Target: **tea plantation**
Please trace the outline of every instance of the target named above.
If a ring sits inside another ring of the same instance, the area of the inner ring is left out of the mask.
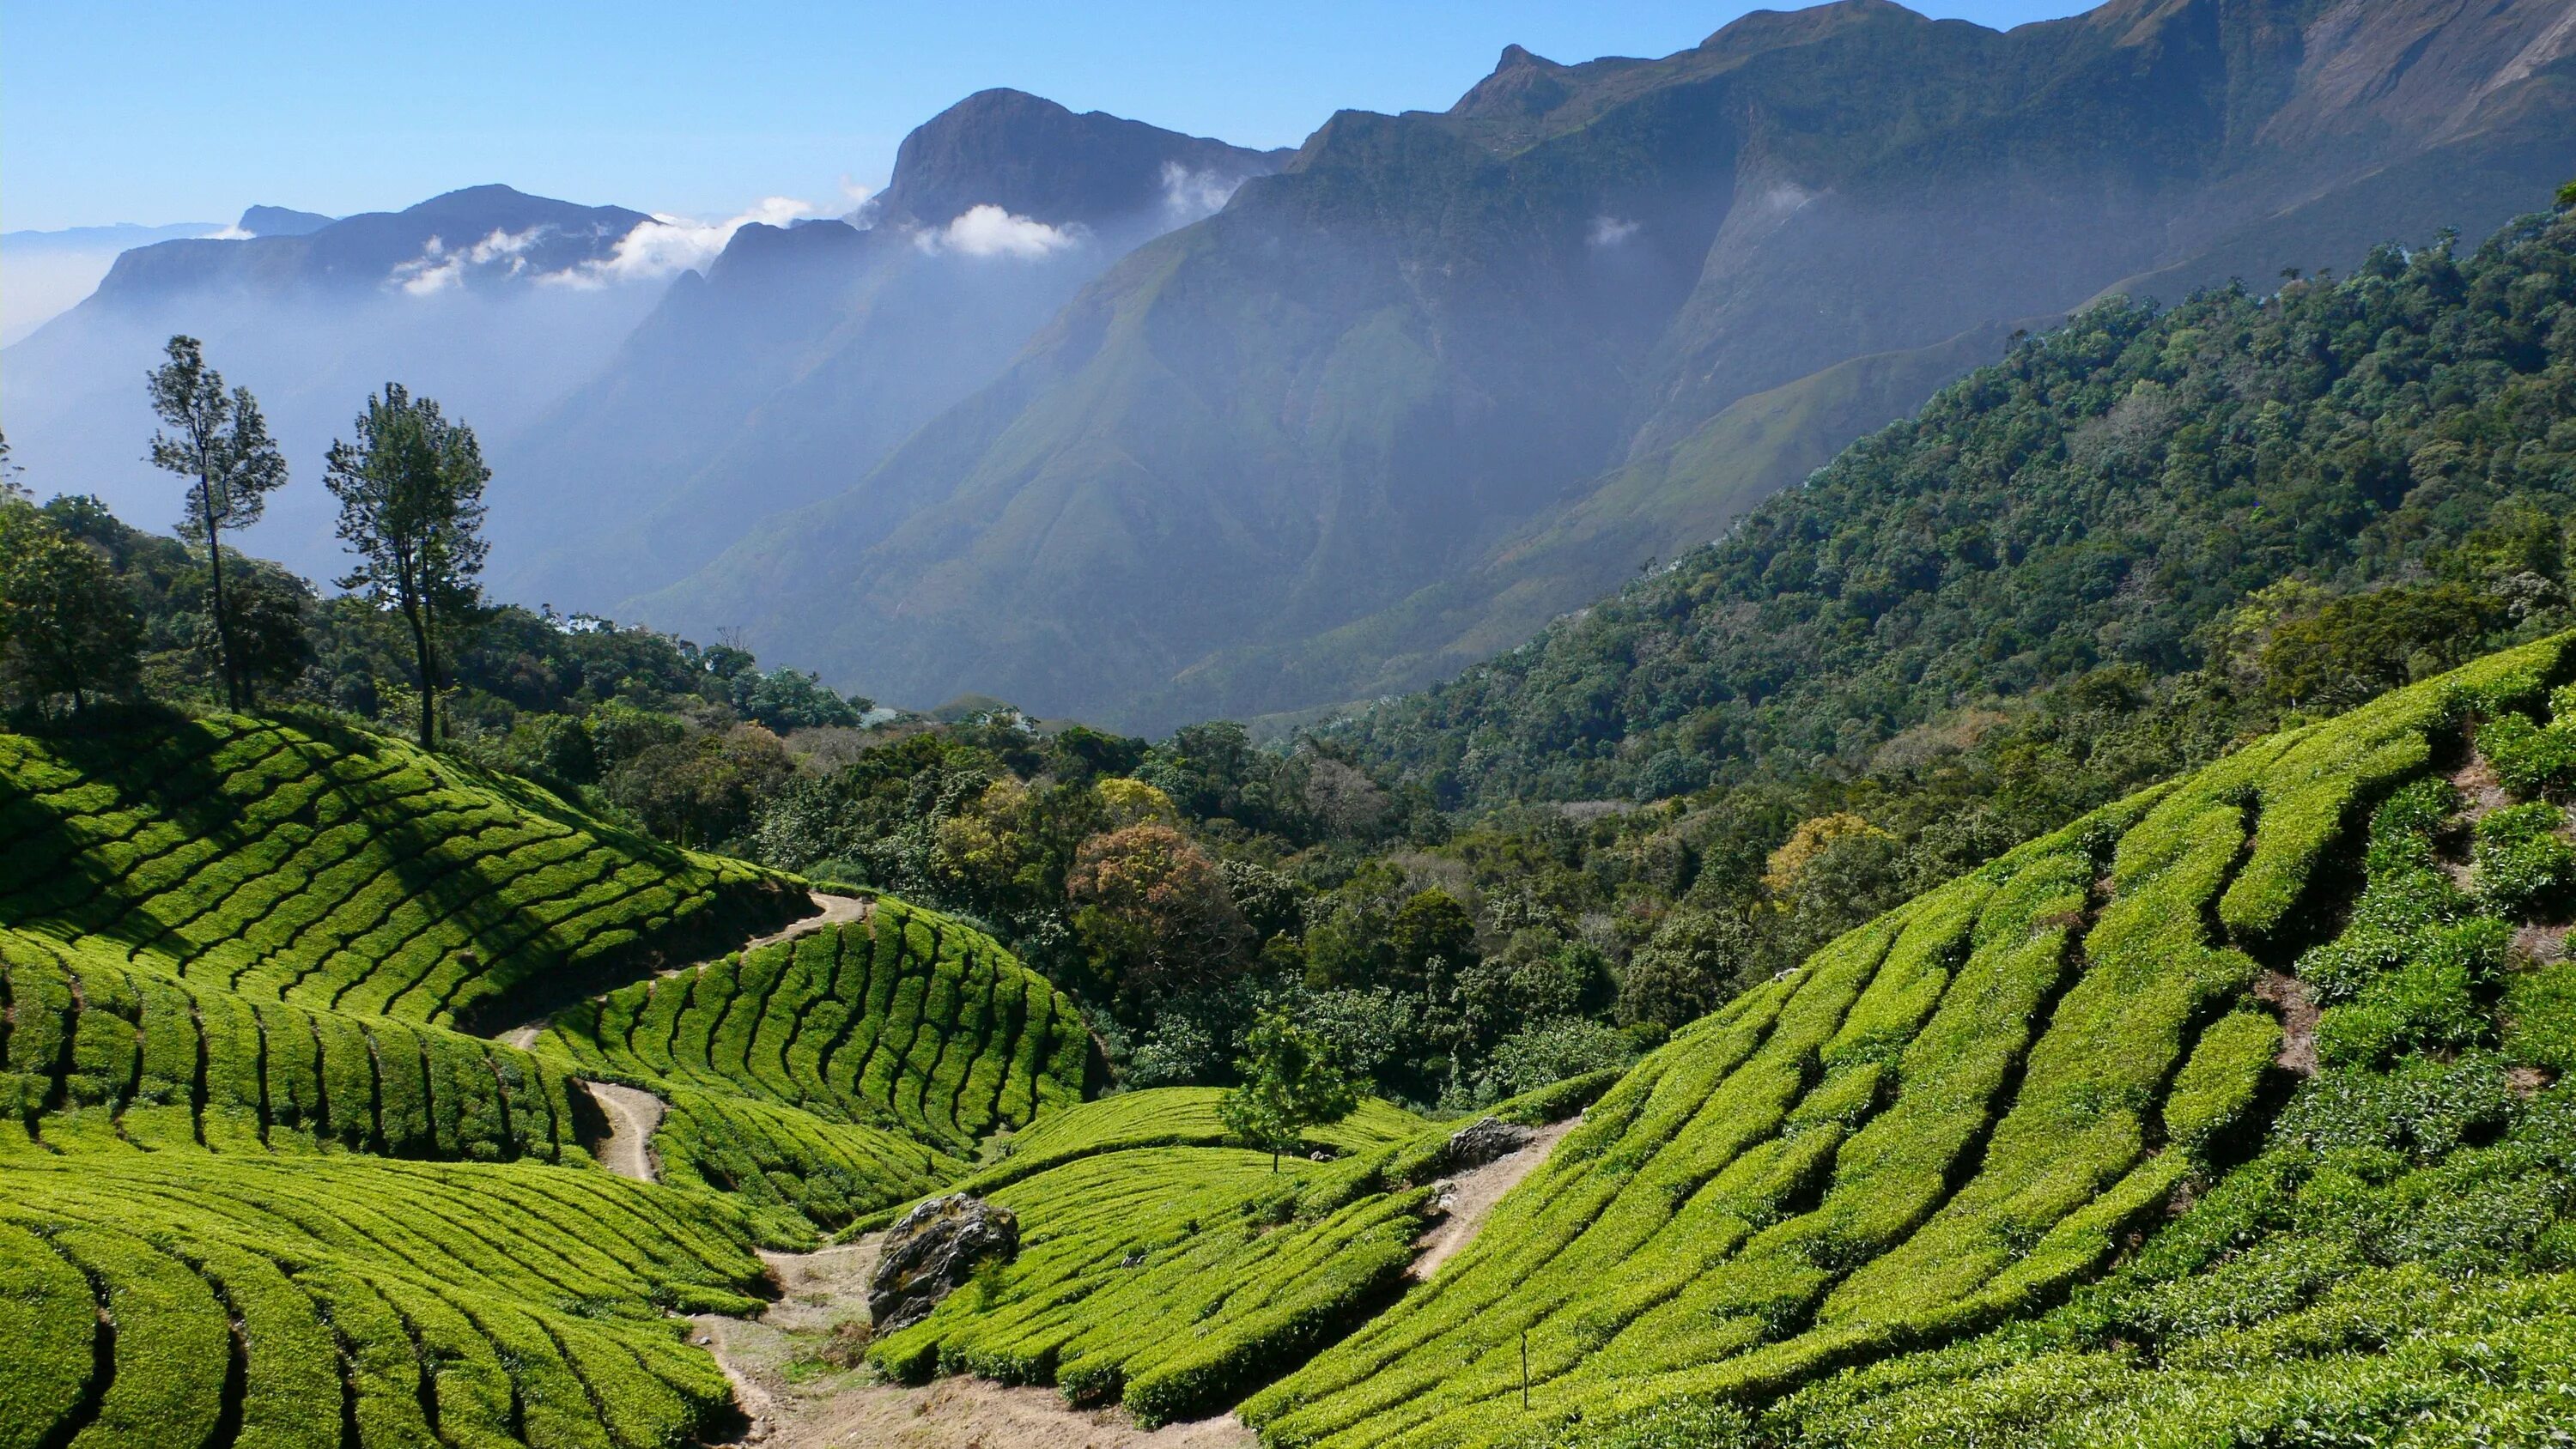
[[[652,980],[652,972],[737,945],[802,910],[800,885],[734,862],[674,851],[599,824],[537,790],[370,736],[289,722],[219,717],[99,740],[0,739],[0,1283],[0,1448],[208,1445],[667,1445],[730,1431],[733,1391],[673,1312],[753,1312],[774,1288],[753,1249],[810,1247],[817,1231],[965,1177],[976,1136],[1079,1098],[1091,1045],[1070,1003],[982,937],[888,901],[869,919]],[[527,1049],[465,1032],[568,1000],[585,1023],[659,989],[673,1026],[647,1060],[564,1030]],[[662,1185],[628,1182],[592,1165],[603,1127],[583,1076],[643,1085],[669,1102],[654,1143]]]
[[[1093,1048],[1070,1001],[982,934],[939,916],[885,900],[867,923],[818,932],[617,991],[566,1012],[542,1041],[592,1072],[706,1085],[855,1122],[878,1122],[954,1151],[998,1126],[1025,1125],[1041,1110],[1079,1100]]]
[[[2246,747],[2195,777],[2103,811],[1875,921],[1675,1037],[1604,1098],[1447,1272],[1242,1407],[1272,1443],[1300,1445],[2464,1443],[2471,1425],[2508,1426],[2493,1442],[2535,1442],[2576,1422],[2568,1349],[2572,1089],[2556,1083],[2576,1038],[2559,911],[2576,874],[2561,812],[2507,801],[2576,787],[2576,691],[2549,692],[2575,661],[2553,640]],[[2312,1037],[2288,1041],[2266,1001],[2322,1005]]]
[[[2236,751],[1919,896],[1678,1033],[1640,1063],[1505,1104],[1516,1121],[1585,1116],[1436,1274],[1414,1270],[1454,1127],[1373,1100],[1281,1161],[1225,1145],[1213,1088],[1110,1093],[1075,1003],[978,930],[888,899],[860,919],[743,950],[801,909],[802,883],[628,837],[527,786],[324,726],[222,717],[95,744],[0,738],[0,1449],[565,1444],[630,1449],[720,1439],[742,1428],[725,1376],[674,1313],[755,1311],[777,1289],[757,1254],[869,1231],[931,1192],[971,1190],[1017,1214],[1022,1248],[866,1353],[889,1379],[976,1373],[1158,1423],[1234,1410],[1279,1449],[1580,1444],[1608,1449],[2561,1443],[2576,1427],[2576,1037],[2576,971],[2564,939],[2576,894],[2576,641],[2535,644]],[[601,1170],[601,1080],[659,1097],[648,1184]],[[548,1013],[531,1046],[474,1034]]]
[[[533,981],[558,995],[571,980],[628,974],[647,959],[691,960],[800,913],[796,897],[743,863],[677,850],[597,824],[535,787],[341,727],[219,715],[67,741],[0,734],[0,923],[105,939],[125,955],[152,953],[176,963],[189,981],[314,1007],[437,1023],[496,1015]]]

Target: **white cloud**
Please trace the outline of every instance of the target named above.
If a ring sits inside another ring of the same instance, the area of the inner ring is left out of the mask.
[[[838,188],[849,209],[854,211],[863,206],[877,194],[872,188],[856,183],[847,172],[839,177]]]
[[[539,277],[544,282],[587,288],[611,283],[654,280],[708,264],[721,253],[741,226],[755,224],[782,226],[818,214],[819,208],[800,199],[772,196],[736,216],[713,222],[660,213],[638,224],[616,243],[609,256]]]
[[[421,256],[395,265],[388,274],[387,281],[413,296],[430,295],[457,284],[462,276],[462,257],[449,252],[440,236],[433,235],[427,239]]]
[[[1593,218],[1587,240],[1590,246],[1597,249],[1615,246],[1625,242],[1641,228],[1642,222],[1603,215]]]
[[[526,253],[555,228],[541,224],[513,234],[498,228],[468,247],[450,248],[439,235],[429,237],[420,256],[394,265],[386,281],[412,296],[427,296],[461,285],[468,269],[501,268],[507,275],[518,275],[527,268]]]
[[[916,232],[915,243],[926,253],[954,251],[967,256],[1036,259],[1079,244],[1082,235],[1079,227],[1056,228],[1027,217],[1013,214],[996,205],[984,204],[972,207],[944,226]]]
[[[1175,162],[1166,161],[1161,172],[1165,209],[1177,225],[1192,222],[1221,210],[1244,179],[1241,175],[1229,176],[1210,171],[1192,171]]]
[[[201,239],[220,240],[241,240],[252,239],[256,234],[242,228],[237,224],[232,224],[214,232],[208,233]]]

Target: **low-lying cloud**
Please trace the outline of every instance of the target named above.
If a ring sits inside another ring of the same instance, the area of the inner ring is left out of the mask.
[[[1079,226],[1061,228],[1008,212],[998,205],[984,204],[972,207],[942,227],[927,228],[914,234],[915,244],[926,253],[952,252],[972,257],[1041,258],[1078,245],[1082,238]]]
[[[433,235],[420,256],[395,265],[387,275],[387,284],[413,296],[433,295],[461,285],[472,275],[484,273],[525,277],[539,283],[582,289],[663,279],[714,260],[741,227],[755,223],[782,226],[819,214],[815,205],[792,197],[770,197],[740,214],[714,222],[670,214],[655,214],[616,239],[606,254],[548,272],[531,272],[533,250],[557,231],[544,224],[515,233],[497,229],[469,246],[454,246]]]
[[[1241,175],[1189,169],[1174,161],[1166,161],[1161,169],[1164,210],[1176,226],[1196,221],[1221,210],[1245,178]]]
[[[396,264],[386,280],[412,296],[426,296],[460,285],[468,270],[495,270],[514,277],[527,271],[527,252],[556,229],[542,224],[514,233],[497,228],[482,239],[464,248],[449,248],[440,236],[429,237],[421,256]]]
[[[820,209],[807,201],[775,195],[733,217],[711,222],[670,214],[657,214],[620,237],[609,255],[540,278],[546,283],[591,287],[617,282],[648,281],[672,276],[683,270],[703,267],[721,253],[740,227],[753,224],[784,226],[819,214]]]
[[[1595,249],[1613,247],[1625,242],[1640,230],[1642,222],[1602,215],[1595,217],[1592,221],[1587,239],[1588,244]]]

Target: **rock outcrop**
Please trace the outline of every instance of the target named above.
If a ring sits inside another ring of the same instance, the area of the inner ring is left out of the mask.
[[[866,1290],[872,1326],[876,1333],[892,1332],[923,1320],[947,1294],[968,1281],[979,1266],[989,1260],[1007,1261],[1016,1254],[1019,1239],[1015,1215],[1008,1210],[969,1194],[959,1193],[925,1200],[888,1228]]]
[[[1519,1150],[1534,1138],[1533,1130],[1488,1116],[1480,1119],[1450,1136],[1442,1161],[1451,1172],[1464,1171],[1496,1160]]]

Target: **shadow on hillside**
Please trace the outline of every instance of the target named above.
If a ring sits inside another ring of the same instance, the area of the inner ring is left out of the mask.
[[[161,920],[136,914],[135,903],[118,888],[147,860],[117,860],[99,848],[108,839],[127,839],[154,821],[166,822],[188,838],[217,840],[220,858],[251,843],[246,801],[225,793],[226,772],[213,758],[226,745],[270,735],[281,749],[288,738],[273,722],[237,719],[203,721],[157,707],[125,706],[92,713],[73,725],[26,733],[44,755],[85,778],[111,787],[117,799],[92,812],[41,804],[16,781],[0,781],[0,839],[6,839],[7,876],[0,883],[10,926],[46,921],[137,948],[162,933]],[[114,818],[137,803],[145,806],[138,821]]]

